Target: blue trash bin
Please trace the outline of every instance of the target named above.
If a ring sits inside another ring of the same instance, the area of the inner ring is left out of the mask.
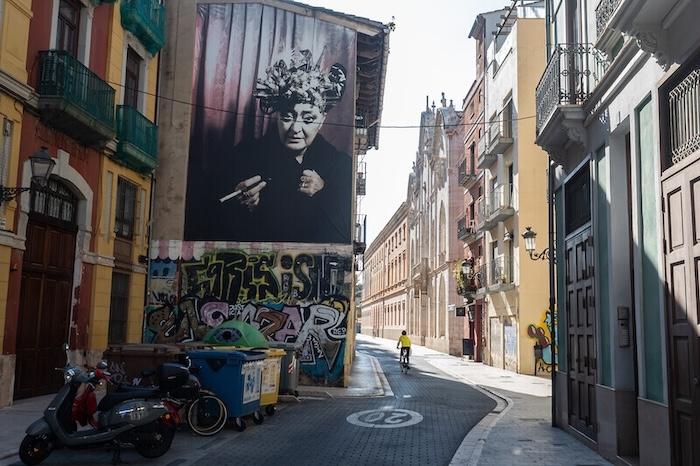
[[[240,430],[246,429],[242,417],[253,414],[256,423],[262,422],[262,415],[260,411],[260,400],[262,380],[262,369],[266,355],[262,352],[254,351],[239,351],[195,350],[187,353],[194,367],[198,368],[197,375],[203,388],[217,394],[226,404],[230,418],[235,418],[236,427]]]

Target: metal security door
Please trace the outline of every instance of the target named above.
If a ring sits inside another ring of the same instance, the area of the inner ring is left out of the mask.
[[[673,174],[662,182],[664,205],[665,270],[666,314],[668,332],[669,378],[674,464],[685,466],[700,465],[700,368],[700,312],[699,308],[700,272],[700,157],[685,168]]]
[[[568,355],[568,405],[569,425],[595,441],[597,435],[596,404],[596,351],[595,332],[596,314],[594,290],[594,259],[591,229],[587,228],[566,241],[566,308],[569,350]]]

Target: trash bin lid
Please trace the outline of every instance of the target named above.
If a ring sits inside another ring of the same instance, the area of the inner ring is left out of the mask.
[[[239,364],[246,361],[259,360],[265,359],[265,353],[257,351],[225,350],[216,350],[214,349],[210,350],[204,349],[206,350],[200,350],[188,351],[187,354],[190,359],[197,360],[220,359],[224,359],[228,361],[228,363],[235,364]]]
[[[295,343],[291,342],[283,342],[269,341],[271,342],[268,342],[270,348],[280,348],[289,351],[293,351],[301,349],[302,345],[300,344]]]
[[[245,347],[268,347],[268,341],[262,333],[250,324],[237,320],[224,321],[221,325],[212,329],[204,336],[203,341],[208,344],[240,346]]]

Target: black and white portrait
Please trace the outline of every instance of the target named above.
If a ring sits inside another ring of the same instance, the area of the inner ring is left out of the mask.
[[[193,93],[194,108],[187,181],[185,240],[206,240],[327,243],[351,243],[352,177],[353,98],[355,64],[351,62],[355,45],[355,32],[337,25],[259,4],[199,5]]]

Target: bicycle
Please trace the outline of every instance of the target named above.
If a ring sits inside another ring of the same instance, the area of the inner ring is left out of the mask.
[[[399,359],[400,364],[401,372],[407,374],[410,368],[409,363],[409,353],[410,349],[406,347],[402,347],[400,353],[400,361]]]
[[[186,367],[190,373],[188,382],[183,387],[162,393],[162,398],[165,405],[171,413],[177,426],[185,422],[193,432],[201,436],[213,436],[224,428],[228,418],[228,412],[225,402],[213,392],[201,388],[200,383],[195,374],[188,357]],[[145,370],[140,373],[141,377],[133,379],[133,385],[121,384],[117,385],[117,391],[131,390],[135,388],[152,389],[158,389],[158,385],[145,386],[140,385],[143,379],[152,379],[155,374],[154,370]],[[180,414],[181,410],[184,415],[184,420]]]

